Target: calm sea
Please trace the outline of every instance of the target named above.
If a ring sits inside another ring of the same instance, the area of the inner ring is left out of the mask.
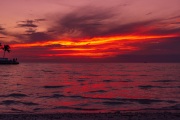
[[[180,111],[180,64],[172,63],[164,64],[166,63],[81,63],[69,63],[65,64],[49,63],[23,63],[18,65],[0,65],[0,113],[21,113],[25,112],[32,113],[44,113],[67,112],[109,112],[127,110],[173,110]]]

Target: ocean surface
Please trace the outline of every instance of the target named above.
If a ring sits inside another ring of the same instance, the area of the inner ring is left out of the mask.
[[[18,65],[0,65],[0,113],[60,113],[71,112],[75,113],[88,112],[106,112],[148,110],[171,110],[180,111],[180,64],[176,63],[64,63],[22,63]]]

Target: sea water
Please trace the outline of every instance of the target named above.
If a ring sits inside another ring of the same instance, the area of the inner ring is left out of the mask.
[[[0,113],[60,113],[71,112],[75,113],[82,112],[107,112],[141,110],[173,110],[177,111],[180,110],[180,64],[176,63],[22,63],[18,65],[0,65]]]

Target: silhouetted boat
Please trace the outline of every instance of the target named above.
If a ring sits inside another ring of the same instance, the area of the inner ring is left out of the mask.
[[[18,59],[14,59],[10,60],[7,58],[0,58],[0,64],[18,64],[20,63],[16,60]]]

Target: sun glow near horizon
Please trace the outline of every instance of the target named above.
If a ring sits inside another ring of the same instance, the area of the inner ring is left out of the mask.
[[[52,54],[46,53],[48,54],[43,54],[40,56],[82,56],[97,57],[101,57],[114,56],[120,54],[126,53],[138,50],[142,47],[140,46],[134,46],[131,44],[137,44],[140,42],[146,42],[151,41],[154,39],[172,38],[178,36],[176,35],[130,35],[123,35],[125,36],[120,35],[118,36],[98,37],[82,39],[75,40],[73,39],[51,40],[43,42],[25,43],[14,44],[10,45],[15,49],[27,48],[38,47],[44,47],[50,51],[56,53],[50,53]]]

